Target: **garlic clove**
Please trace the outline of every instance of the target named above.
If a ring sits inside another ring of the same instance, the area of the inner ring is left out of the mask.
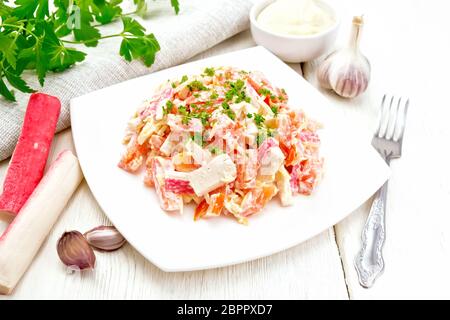
[[[84,235],[88,243],[93,247],[100,250],[105,251],[113,251],[118,249],[122,247],[126,243],[126,239],[122,236],[114,226],[100,226],[88,231]]]
[[[352,32],[349,46],[345,48],[336,51],[327,56],[319,66],[317,73],[317,78],[321,87],[332,90],[339,95],[345,98],[353,98],[364,92],[367,88],[370,80],[370,64],[368,60],[360,51],[358,46],[363,22],[362,17],[354,17],[353,20]]]
[[[63,263],[67,266],[72,268],[81,270],[94,268],[96,259],[94,253],[92,249],[85,238],[80,232],[76,231],[68,231],[70,232],[65,232],[59,240],[57,246],[57,251],[58,255]]]
[[[329,76],[331,63],[331,59],[327,59],[331,56],[330,55],[325,58],[324,62],[320,64],[318,69],[317,72],[317,79],[321,87],[327,89],[332,89],[331,84],[330,86]]]

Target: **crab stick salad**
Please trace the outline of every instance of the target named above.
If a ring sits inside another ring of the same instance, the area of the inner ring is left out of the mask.
[[[249,72],[229,67],[212,68],[207,68],[199,75],[185,76],[165,82],[157,89],[155,94],[138,109],[129,122],[124,140],[126,150],[119,163],[119,167],[131,173],[145,171],[144,182],[147,186],[155,188],[161,208],[166,211],[177,211],[182,213],[184,204],[191,202],[196,204],[194,219],[227,215],[234,217],[241,223],[247,223],[248,217],[261,211],[272,198],[278,197],[282,206],[292,205],[294,194],[310,195],[321,178],[323,160],[319,154],[320,141],[317,132],[319,125],[307,117],[302,111],[289,108],[286,90],[275,87],[259,72]]]

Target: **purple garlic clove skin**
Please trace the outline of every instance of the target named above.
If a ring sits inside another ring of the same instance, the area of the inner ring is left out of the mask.
[[[351,61],[346,62],[342,61],[342,63],[335,73],[330,76],[330,84],[332,89],[340,96],[346,98],[353,98],[361,94],[367,89],[370,78],[370,65],[365,57],[361,56],[352,58]],[[340,59],[344,60],[345,56]]]
[[[328,89],[332,89],[338,95],[345,98],[353,98],[361,94],[367,89],[370,79],[371,70],[369,60],[359,51],[359,42],[363,21],[362,17],[353,17],[353,26],[349,46],[335,51],[326,57],[319,66],[317,70],[317,78],[321,87]]]
[[[126,239],[122,236],[114,226],[100,226],[88,231],[84,235],[88,243],[94,248],[103,251],[114,251],[122,247],[126,243]]]
[[[329,76],[331,64],[332,59],[328,59],[335,53],[331,53],[333,54],[328,55],[325,59],[319,66],[317,72],[317,79],[319,83],[320,87],[327,89],[332,89],[332,88],[329,81]]]
[[[96,259],[95,254],[83,235],[77,231],[69,231],[64,233],[57,243],[57,253],[61,260],[65,265],[74,269],[82,270],[87,269],[94,269]]]

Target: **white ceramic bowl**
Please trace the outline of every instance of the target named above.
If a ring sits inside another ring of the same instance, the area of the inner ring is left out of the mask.
[[[335,18],[335,23],[329,28],[319,33],[311,35],[284,35],[272,32],[260,26],[256,20],[261,11],[275,0],[262,0],[254,4],[250,12],[250,20],[252,36],[257,44],[265,47],[285,62],[296,63],[312,60],[328,52],[332,47],[336,38],[340,22],[338,14],[331,6],[324,2],[318,1],[319,4],[332,12]]]

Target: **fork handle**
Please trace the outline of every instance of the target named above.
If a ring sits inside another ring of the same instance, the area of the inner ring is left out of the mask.
[[[362,247],[355,259],[355,265],[358,275],[360,284],[366,288],[370,288],[376,279],[384,270],[384,263],[382,255],[382,250],[385,239],[385,218],[386,202],[388,182],[386,181],[382,187],[377,192],[374,199],[365,225],[362,232]]]

